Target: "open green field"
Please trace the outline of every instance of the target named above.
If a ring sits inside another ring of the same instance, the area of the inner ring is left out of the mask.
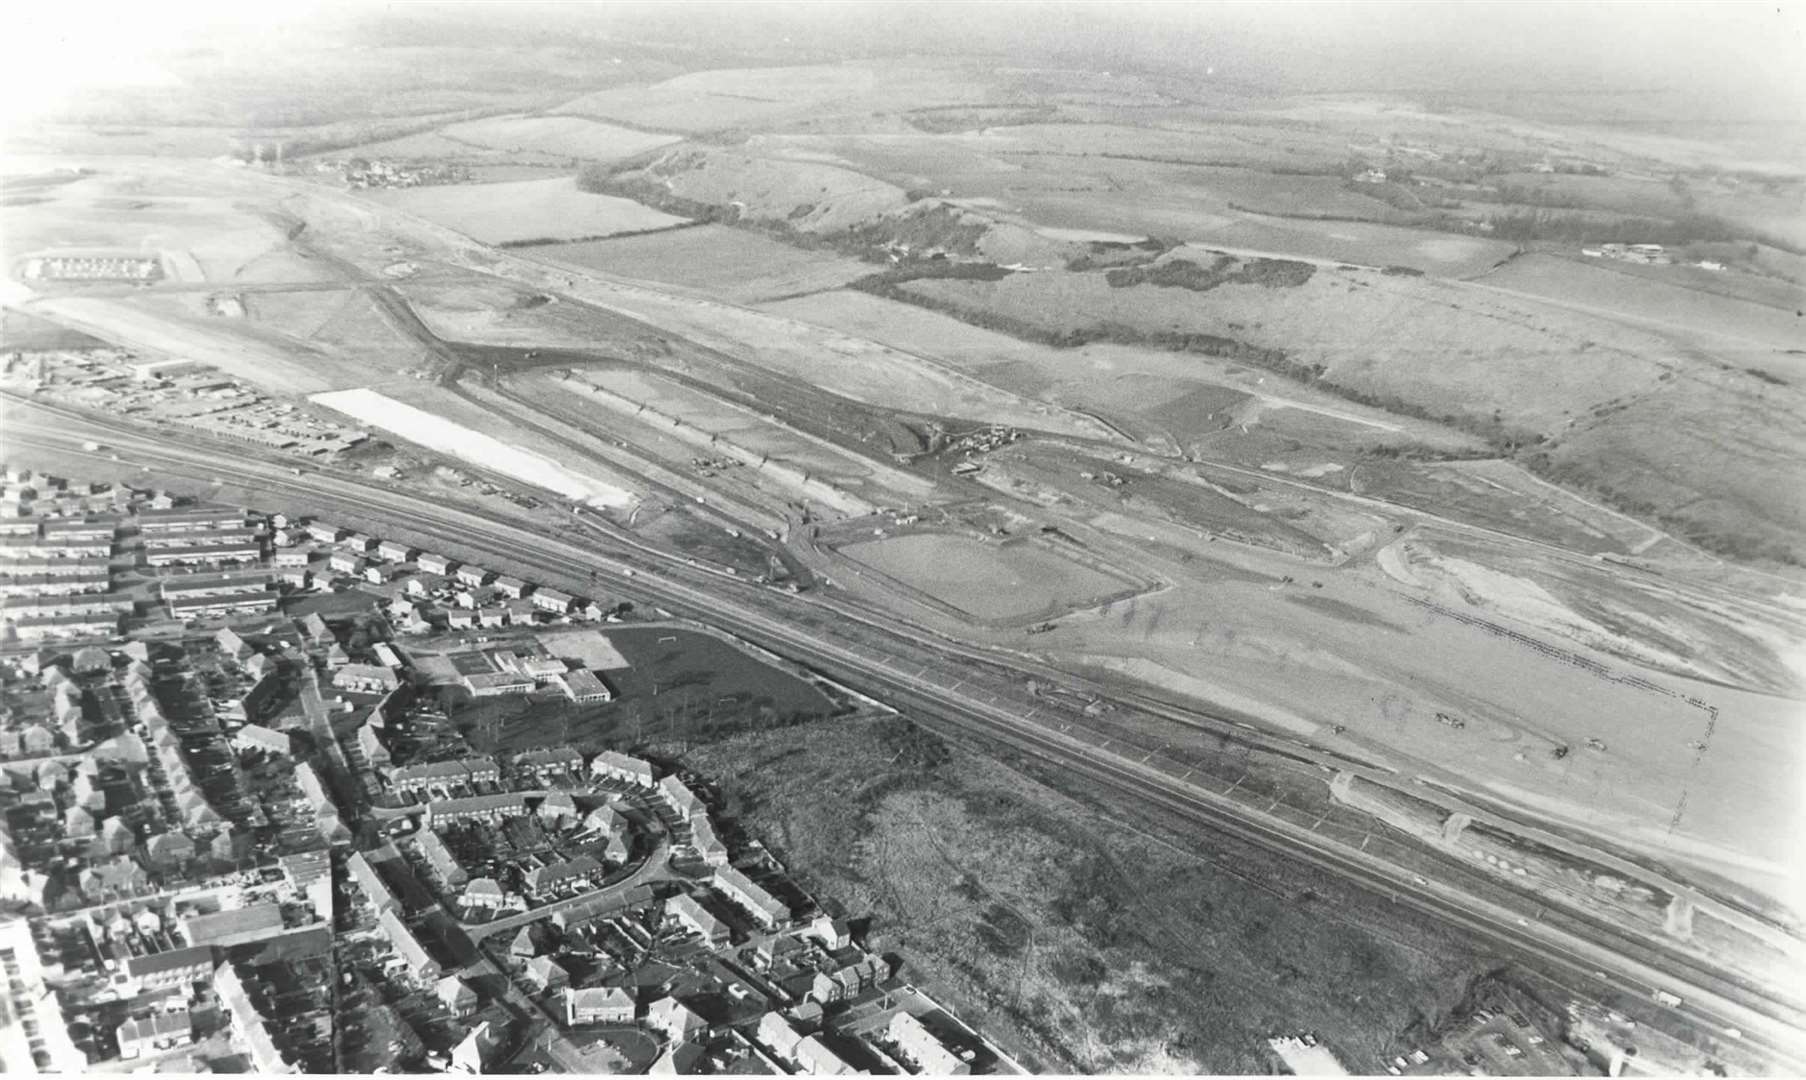
[[[574,178],[515,181],[476,185],[448,185],[371,191],[368,197],[491,244],[515,244],[534,241],[564,241],[665,228],[681,224],[685,220],[625,199],[579,191]]]
[[[616,688],[619,701],[639,701],[647,718],[668,714],[715,722],[828,715],[838,707],[816,687],[796,676],[764,662],[710,634],[676,628],[618,626],[606,631],[610,641],[630,667],[608,672],[607,679]]]
[[[822,251],[804,251],[746,230],[712,224],[649,234],[548,246],[529,250],[530,257],[632,279],[699,290],[738,303],[750,303],[836,288],[873,270],[871,265]]]
[[[1137,589],[1134,583],[1064,557],[1033,541],[1000,542],[952,534],[915,533],[847,545],[839,550],[851,559],[984,622],[1014,622],[1090,605]]]
[[[1265,1073],[1277,1067],[1264,1041],[1273,1031],[1311,1030],[1356,1072],[1377,1072],[1399,1033],[1415,1021],[1439,1019],[1489,962],[1475,946],[1402,910],[1215,836],[1173,831],[1164,823],[1122,816],[1072,784],[953,746],[900,720],[823,721],[691,748],[684,761],[720,785],[730,813],[779,854],[804,885],[862,918],[905,958],[904,977],[940,996],[1036,1072]]]

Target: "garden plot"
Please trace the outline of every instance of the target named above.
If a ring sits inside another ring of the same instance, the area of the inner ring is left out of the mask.
[[[484,243],[501,245],[574,240],[667,228],[685,223],[685,219],[664,213],[628,199],[580,191],[573,177],[483,184],[434,186],[367,192],[366,197],[449,228]]]
[[[1138,584],[1069,558],[1033,540],[998,542],[958,534],[913,533],[842,546],[841,553],[890,579],[984,623],[1013,623],[1098,604],[1139,590]]]

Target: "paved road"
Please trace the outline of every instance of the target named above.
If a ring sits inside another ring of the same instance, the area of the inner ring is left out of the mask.
[[[928,664],[911,677],[894,671],[896,657],[919,655],[922,643],[901,639],[892,653],[851,649],[844,634],[821,635],[819,608],[799,620],[786,610],[796,600],[736,582],[733,589],[705,578],[692,586],[681,568],[654,566],[668,575],[609,585],[610,593],[640,593],[672,606],[706,613],[709,620],[789,654],[806,656],[832,675],[837,667],[876,692],[917,701],[947,721],[1029,747],[1075,772],[1116,777],[1112,785],[1127,796],[1189,808],[1192,816],[1385,893],[1489,937],[1548,970],[1563,972],[1597,988],[1590,969],[1609,973],[1608,984],[1643,999],[1657,986],[1673,989],[1688,1001],[1681,1011],[1692,1021],[1719,1034],[1740,1027],[1751,1043],[1806,1063],[1799,1010],[1730,980],[1605,927],[1581,926],[1573,931],[1544,922],[1521,927],[1518,913],[1442,886],[1403,884],[1395,867],[1372,865],[1276,819],[1255,820],[1248,806],[1221,804],[1219,798],[1147,765],[1123,759],[1082,740],[1051,731],[1012,703],[960,693],[961,679],[947,685],[927,679]],[[136,451],[158,461],[247,479],[277,497],[351,508],[356,514],[446,538],[449,555],[466,548],[534,567],[548,582],[583,580],[596,569],[616,574],[645,561],[605,555],[478,514],[368,489],[363,485],[316,473],[295,481],[282,468],[146,443]],[[751,589],[759,598],[755,607],[741,599]],[[1643,961],[1652,955],[1662,967]]]

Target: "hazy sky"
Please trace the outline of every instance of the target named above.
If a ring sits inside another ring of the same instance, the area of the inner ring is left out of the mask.
[[[4,99],[23,112],[86,85],[130,87],[168,79],[157,55],[186,46],[250,39],[271,47],[303,24],[334,24],[348,14],[377,16],[387,10],[413,18],[591,25],[626,38],[647,32],[741,41],[781,62],[785,40],[831,53],[979,50],[1100,67],[1138,63],[1320,89],[1685,91],[1718,114],[1806,120],[1806,0],[1687,2],[1409,2],[1402,0],[1180,3],[1018,3],[855,2],[716,4],[685,9],[673,4],[398,4],[289,0],[261,3],[61,1],[14,5],[0,56]]]

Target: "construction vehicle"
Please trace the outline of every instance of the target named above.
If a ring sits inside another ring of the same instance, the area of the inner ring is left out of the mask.
[[[1606,745],[1601,739],[1590,737],[1586,741],[1587,747],[1596,751],[1604,752],[1606,749]]]
[[[1465,721],[1444,712],[1436,712],[1436,719],[1441,723],[1453,729],[1459,730],[1465,728]]]

